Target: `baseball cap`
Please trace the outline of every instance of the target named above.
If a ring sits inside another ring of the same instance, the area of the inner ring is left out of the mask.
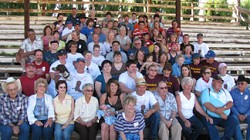
[[[201,58],[201,55],[199,53],[196,53],[192,54],[192,59]]]
[[[226,63],[220,63],[218,67],[219,68],[227,67]]]
[[[69,20],[68,21],[67,20],[65,24],[73,24],[73,22]]]
[[[67,54],[66,50],[62,49],[57,51],[57,56],[66,55]]]
[[[27,67],[31,66],[35,67],[34,63],[30,62],[25,65]]]
[[[136,81],[136,85],[147,85],[147,84],[144,78],[137,78]]]
[[[221,80],[223,83],[224,81],[221,77],[217,75],[218,76],[213,77],[213,80]]]
[[[198,37],[203,37],[203,34],[202,33],[198,33],[197,36]]]
[[[84,58],[77,58],[76,63],[80,62],[80,61],[84,63],[85,63],[85,62]]]
[[[205,58],[207,58],[208,59],[216,56],[215,52],[213,50],[209,50],[205,56]]]

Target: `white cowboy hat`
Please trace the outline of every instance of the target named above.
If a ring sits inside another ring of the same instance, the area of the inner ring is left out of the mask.
[[[18,89],[18,91],[21,91],[22,85],[21,87],[21,83],[19,79],[17,80],[16,81],[13,77],[9,77],[8,79],[7,77],[7,80],[1,84],[2,88],[3,91],[6,92],[7,92],[7,85],[11,83],[15,83],[17,85]]]

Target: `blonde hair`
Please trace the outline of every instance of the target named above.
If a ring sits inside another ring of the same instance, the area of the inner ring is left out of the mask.
[[[39,84],[44,84],[47,89],[48,82],[47,84],[47,82],[44,78],[40,78],[36,80],[34,84],[35,88],[34,89],[36,90]]]
[[[130,95],[126,95],[123,100],[123,104],[124,106],[127,105],[131,102],[135,104],[135,106],[137,101],[136,97]]]

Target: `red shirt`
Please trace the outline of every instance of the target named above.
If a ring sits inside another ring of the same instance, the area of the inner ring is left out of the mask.
[[[40,77],[46,79],[46,74],[49,74],[49,70],[50,66],[47,62],[43,61],[41,65],[36,65],[36,64],[34,61],[33,63],[35,66],[36,70],[36,74]]]
[[[34,88],[34,82],[39,78],[41,77],[37,76],[33,77],[35,78],[29,78],[25,75],[21,77],[20,76],[20,80],[22,87],[22,93],[27,96],[29,97],[30,96],[34,94],[35,93]]]
[[[139,29],[135,29],[133,33],[133,36],[137,36],[141,39],[143,39],[143,35],[146,33],[148,33],[148,30],[146,29],[141,29],[143,30]]]

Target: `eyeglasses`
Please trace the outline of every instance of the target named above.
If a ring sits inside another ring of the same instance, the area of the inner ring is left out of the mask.
[[[244,85],[244,82],[237,82],[237,85]]]
[[[66,90],[66,86],[61,86],[58,88],[65,88]]]
[[[211,74],[211,72],[205,72],[205,74]]]
[[[83,91],[90,92],[94,92],[94,90],[85,90]]]
[[[168,89],[168,87],[160,87],[161,90],[166,89]]]

